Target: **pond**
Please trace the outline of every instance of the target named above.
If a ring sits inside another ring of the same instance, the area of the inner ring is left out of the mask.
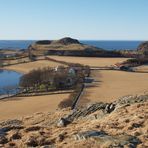
[[[18,73],[14,71],[4,70],[0,70],[0,95],[4,95],[10,93],[8,94],[13,94],[17,92],[19,90],[17,90],[19,83],[20,77],[23,75],[20,73]]]

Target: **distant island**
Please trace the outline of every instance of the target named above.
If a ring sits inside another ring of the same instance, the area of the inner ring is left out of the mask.
[[[38,41],[29,46],[28,50],[34,55],[38,56],[39,55],[52,55],[69,56],[75,56],[98,57],[119,57],[123,56],[119,53],[121,52],[113,51],[108,51],[104,49],[88,45],[80,43],[77,39],[73,39],[69,37],[66,37],[59,40],[44,40]]]

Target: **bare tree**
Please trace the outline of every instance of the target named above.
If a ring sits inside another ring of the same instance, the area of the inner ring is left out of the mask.
[[[9,96],[11,95],[9,94],[16,94],[17,92],[17,85],[8,85],[10,86],[5,86],[2,88],[5,93]]]

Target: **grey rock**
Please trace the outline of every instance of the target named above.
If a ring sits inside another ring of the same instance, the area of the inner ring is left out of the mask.
[[[89,138],[93,138],[98,144],[99,145],[101,145],[103,147],[104,144],[106,147],[120,147],[129,146],[129,145],[133,147],[134,148],[139,144],[142,142],[137,138],[133,136],[127,135],[123,135],[125,134],[121,135],[113,136],[109,135],[106,133],[102,131],[87,131],[85,132],[79,133],[74,136],[74,139],[77,140],[85,140]]]
[[[75,140],[82,140],[92,137],[102,137],[108,134],[104,133],[106,132],[100,131],[88,131],[80,133],[76,135],[75,136]]]
[[[16,120],[9,120],[2,122],[0,122],[0,126],[18,126],[22,125],[22,121],[18,120],[14,119]]]
[[[63,118],[59,119],[59,120],[57,124],[57,127],[64,127],[69,124],[69,121],[64,118]]]
[[[135,95],[131,96],[133,95],[125,96],[120,98],[116,101],[113,103],[116,104],[116,106],[115,110],[116,110],[121,107],[127,106],[135,103],[143,103],[148,101],[148,95],[146,94],[144,95],[138,95],[140,96]]]
[[[111,113],[113,110],[114,112],[114,110],[116,106],[115,104],[111,103],[109,104],[107,104],[105,108],[105,113]]]

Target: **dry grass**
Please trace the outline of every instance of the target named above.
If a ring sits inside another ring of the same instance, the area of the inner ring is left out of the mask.
[[[17,98],[12,98],[12,100],[6,100],[0,101],[0,120],[4,120],[8,119],[21,117],[24,116],[33,114],[37,112],[54,112],[58,107],[59,102],[64,100],[64,99],[68,98],[69,94],[58,94],[54,95],[39,96],[27,97]]]
[[[120,97],[132,94],[137,94],[146,91],[148,85],[146,80],[148,80],[148,74],[146,73],[136,73],[117,71],[111,71],[107,70],[109,71],[94,71],[92,72],[92,76],[94,77],[97,82],[94,82],[92,86],[85,89],[83,97],[81,99],[84,101],[80,101],[80,103],[85,101],[82,99],[87,99],[92,102],[97,102],[101,101],[106,102],[110,102],[119,98]]]
[[[136,71],[143,72],[148,72],[148,65],[141,65],[143,66],[139,66],[133,69]]]
[[[111,113],[100,119],[93,119],[93,114],[81,119],[82,120],[77,120],[65,127],[58,128],[55,124],[49,126],[45,126],[54,121],[56,121],[60,118],[68,114],[68,110],[63,110],[57,111],[53,114],[45,113],[35,114],[29,117],[23,118],[23,126],[21,130],[15,129],[8,131],[6,135],[9,139],[9,143],[2,146],[5,147],[10,147],[10,142],[12,142],[18,147],[28,147],[27,145],[32,138],[32,144],[37,143],[39,147],[48,140],[53,146],[60,148],[87,148],[93,147],[94,148],[100,147],[101,148],[108,148],[111,143],[119,142],[107,137],[103,140],[99,138],[89,138],[86,140],[75,140],[74,137],[77,133],[88,131],[103,131],[112,136],[117,136],[124,135],[122,140],[126,140],[126,135],[130,135],[135,136],[142,142],[137,146],[140,148],[146,148],[148,144],[147,137],[148,126],[147,119],[148,103],[145,103],[139,104],[135,104],[121,108]],[[9,138],[13,136],[11,135],[16,135],[16,133],[21,134],[20,139],[14,140],[16,139]],[[99,114],[96,111],[95,114]],[[129,147],[128,145],[123,147]],[[138,127],[135,126],[137,123]]]
[[[32,46],[39,51],[40,49],[40,52],[48,50],[54,50],[52,49],[59,50],[70,50],[68,51],[73,50],[84,50],[86,48],[91,47],[91,46],[80,44],[75,44],[65,45],[59,44],[55,43],[57,44],[43,45],[36,44]],[[92,49],[94,49],[93,46]]]
[[[58,63],[45,60],[39,60],[41,61],[36,61],[22,64],[14,65],[6,67],[5,68],[5,69],[12,70],[24,73],[26,73],[34,69],[36,69],[46,67],[57,67],[59,65],[63,65]]]
[[[105,58],[89,57],[75,57],[71,56],[73,57],[67,56],[48,56],[50,57],[57,60],[68,62],[74,63],[78,63],[91,66],[99,66],[97,67],[102,66],[102,67],[105,66],[110,66],[115,64],[119,62],[122,62],[128,59],[126,58]]]

